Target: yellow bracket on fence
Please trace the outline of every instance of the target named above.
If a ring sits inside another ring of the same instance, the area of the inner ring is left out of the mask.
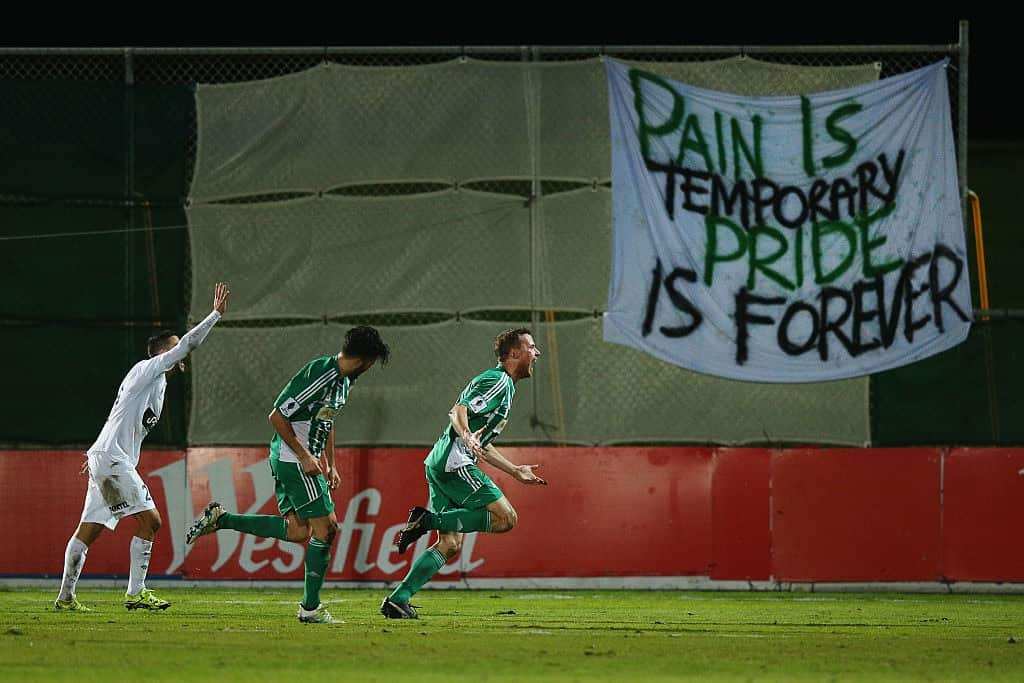
[[[979,286],[980,304],[982,309],[989,310],[989,303],[987,277],[980,206],[980,200],[977,194],[972,190],[967,190],[972,213],[972,221],[974,230]],[[987,321],[990,316],[983,316],[982,320]]]

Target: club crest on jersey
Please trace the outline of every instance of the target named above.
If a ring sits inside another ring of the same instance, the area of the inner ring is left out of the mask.
[[[278,408],[279,412],[285,417],[289,417],[295,413],[298,409],[300,404],[293,398],[289,398]]]
[[[486,400],[481,396],[477,396],[470,400],[469,406],[473,411],[478,413],[484,411],[487,405]]]
[[[333,420],[336,413],[337,413],[337,409],[326,406],[318,411],[317,415],[317,419],[325,421],[329,421]]]

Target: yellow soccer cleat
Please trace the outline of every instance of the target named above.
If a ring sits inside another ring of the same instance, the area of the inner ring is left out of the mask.
[[[143,609],[148,610],[165,610],[171,606],[171,603],[158,597],[150,589],[142,589],[137,595],[133,596],[126,592],[124,605],[129,610]]]
[[[75,597],[73,597],[68,601],[63,601],[59,599],[55,600],[53,607],[56,611],[77,612],[92,612],[93,610],[79,603]]]

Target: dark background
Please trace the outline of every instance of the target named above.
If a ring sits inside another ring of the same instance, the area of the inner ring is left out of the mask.
[[[661,3],[654,5],[622,3],[628,12],[617,12],[607,3],[586,12],[566,8],[561,16],[550,16],[551,8],[501,4],[458,7],[433,6],[432,11],[394,7],[371,13],[344,3],[290,16],[275,14],[272,18],[226,10],[223,16],[210,18],[208,6],[198,6],[190,13],[185,5],[176,16],[150,17],[126,14],[118,19],[84,11],[80,17],[68,16],[58,25],[48,20],[32,21],[27,14],[22,24],[0,28],[0,46],[118,46],[160,47],[263,46],[556,45],[800,45],[949,44],[958,42],[958,20],[969,21],[969,139],[974,140],[1022,140],[1019,124],[1003,88],[1017,86],[1013,74],[1021,60],[1013,46],[1020,40],[1018,24],[998,10],[916,10],[911,17],[892,15],[898,3],[821,3],[782,10],[751,8],[749,3],[706,2],[696,3]]]

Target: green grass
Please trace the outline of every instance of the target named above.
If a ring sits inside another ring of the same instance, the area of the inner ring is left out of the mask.
[[[323,597],[334,615],[347,621],[339,626],[303,625],[295,619],[300,590],[171,588],[157,591],[174,604],[166,613],[129,613],[120,605],[123,591],[82,587],[77,597],[96,611],[89,614],[55,613],[50,606],[54,590],[18,589],[0,591],[0,681],[216,681],[220,682],[349,681],[624,681],[693,680],[710,681],[1024,681],[1024,596],[744,592],[544,591],[423,591],[412,602],[422,606],[420,621],[386,620],[377,613],[382,591],[325,589]]]

